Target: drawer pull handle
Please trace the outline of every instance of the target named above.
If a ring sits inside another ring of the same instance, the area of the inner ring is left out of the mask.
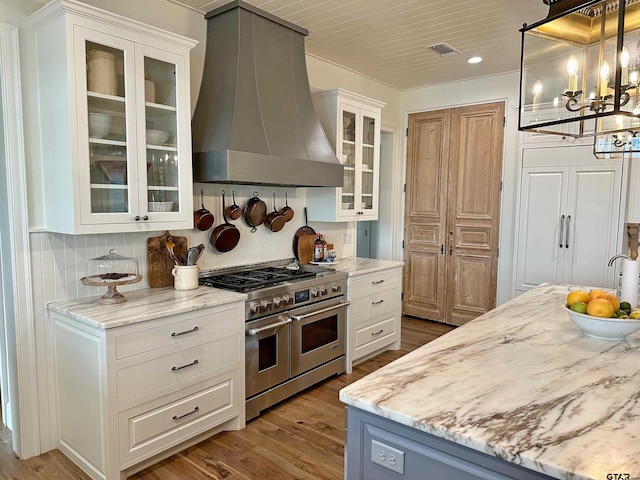
[[[180,332],[172,332],[171,335],[173,337],[181,336],[182,335],[195,332],[199,330],[199,328],[200,327],[196,326],[192,329]]]
[[[173,368],[172,366],[172,371],[178,371],[182,369],[196,365],[199,363],[197,359],[194,360],[194,361],[188,364],[178,367],[174,366]]]
[[[177,421],[194,414],[198,412],[199,411],[199,407],[197,405],[192,411],[185,414],[179,416],[175,415],[171,418],[176,421]]]
[[[384,280],[381,280],[377,281],[373,281],[371,282],[373,286],[374,285],[378,285],[384,283]]]
[[[371,335],[374,336],[380,335],[380,334],[384,332],[384,331],[385,330],[381,329],[377,332],[372,332]]]
[[[378,305],[384,303],[384,301],[382,298],[381,300],[374,302],[372,302],[372,305]]]

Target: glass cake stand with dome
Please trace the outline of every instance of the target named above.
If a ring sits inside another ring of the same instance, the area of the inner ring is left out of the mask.
[[[102,286],[107,287],[107,292],[97,300],[99,304],[116,304],[123,303],[127,301],[126,297],[117,291],[117,286],[131,284],[139,282],[142,278],[138,270],[138,262],[135,258],[123,256],[116,253],[115,249],[111,249],[108,254],[88,260],[87,275],[81,278],[81,283],[90,286]]]

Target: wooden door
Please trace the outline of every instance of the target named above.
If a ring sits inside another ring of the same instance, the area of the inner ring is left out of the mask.
[[[493,308],[495,304],[497,281],[497,262],[499,226],[500,184],[502,166],[504,103],[493,103],[409,115],[409,122],[405,211],[405,268],[403,312],[417,317],[460,325]]]
[[[404,279],[403,298],[403,313],[414,316],[439,321],[445,321],[445,285],[442,280],[445,275],[445,265],[444,244],[446,237],[446,197],[440,193],[446,192],[448,179],[448,147],[450,111],[440,110],[409,115],[409,125],[406,178]]]
[[[461,325],[494,308],[496,303],[500,205],[500,184],[502,173],[504,118],[504,102],[455,108],[452,113],[451,138],[449,145],[449,176],[447,234],[447,304],[446,322]]]

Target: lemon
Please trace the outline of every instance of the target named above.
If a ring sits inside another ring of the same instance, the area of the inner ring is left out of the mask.
[[[603,298],[594,298],[588,303],[587,308],[587,314],[598,317],[611,318],[614,313],[615,312],[611,303],[607,300]]]
[[[640,319],[640,311],[638,310],[634,311],[633,311],[629,314],[629,318],[632,319]]]
[[[619,301],[615,295],[603,292],[604,293],[599,294],[596,298],[602,298],[610,302],[614,310],[614,311],[618,311],[620,309],[620,305]]]
[[[590,299],[589,295],[585,292],[580,290],[570,292],[567,296],[567,306],[572,307],[570,306],[577,302],[588,303]]]

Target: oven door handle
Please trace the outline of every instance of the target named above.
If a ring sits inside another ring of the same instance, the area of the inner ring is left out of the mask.
[[[293,315],[292,318],[297,321],[300,321],[307,318],[333,310],[347,306],[351,303],[347,302],[344,302],[339,304],[322,309],[314,311],[310,313],[301,315]]]
[[[285,325],[292,322],[290,321],[293,321],[289,318],[286,320],[268,325],[259,328],[251,329],[247,330],[247,335],[249,335],[254,336],[263,331],[276,328]]]

